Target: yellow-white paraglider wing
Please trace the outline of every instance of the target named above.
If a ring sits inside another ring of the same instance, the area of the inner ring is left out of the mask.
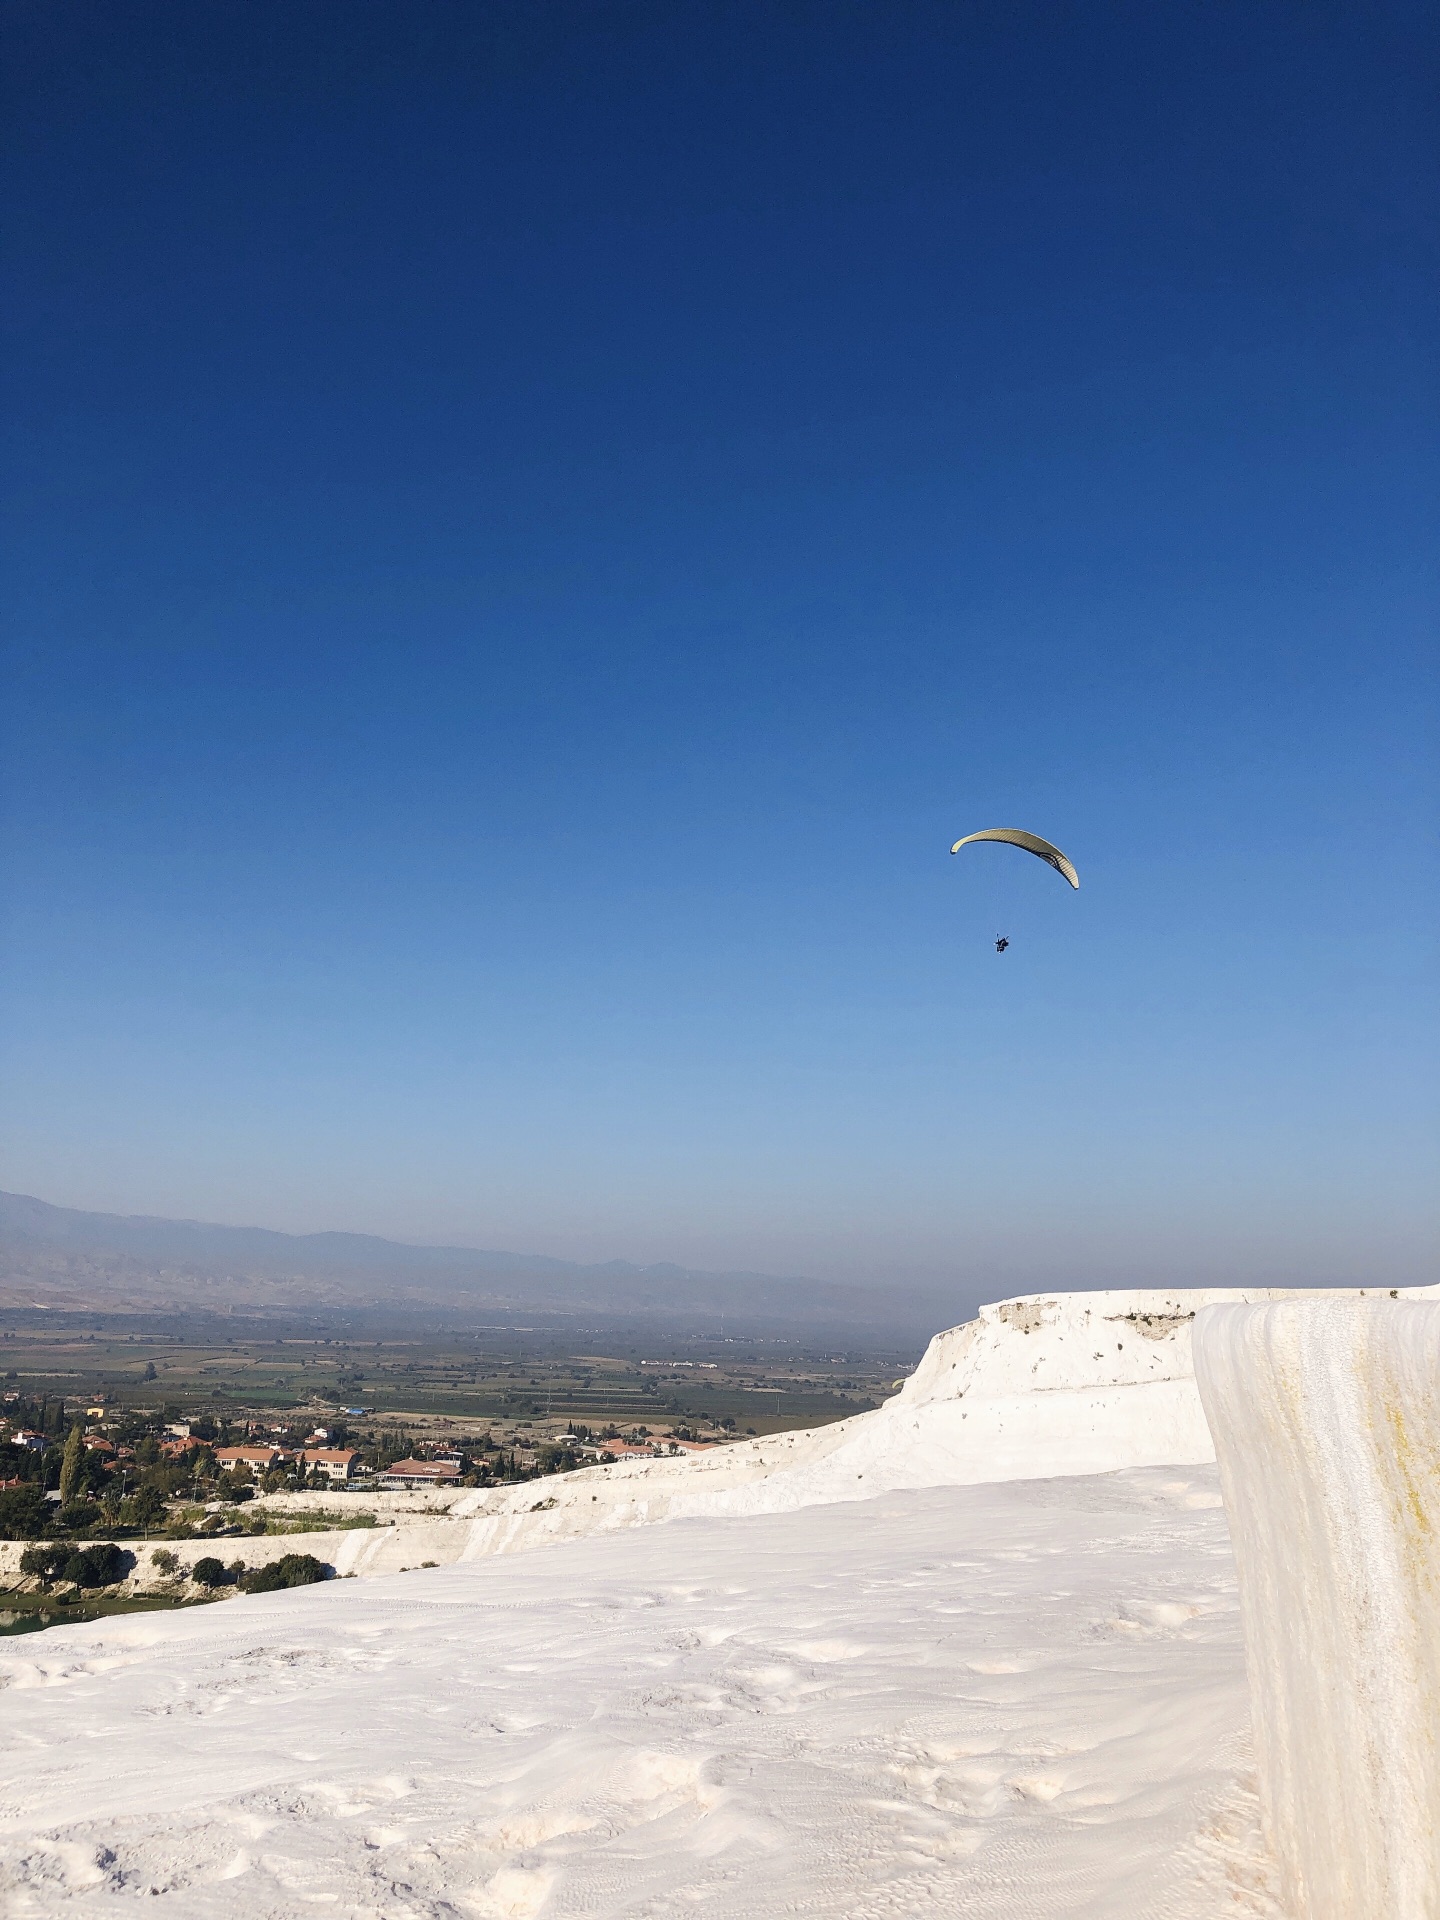
[[[1022,830],[1001,828],[979,831],[963,837],[951,847],[951,854],[958,853],[962,847],[973,842],[992,841],[1013,845],[1031,853],[1044,860],[1065,878],[1073,888],[1078,889],[1080,883],[1075,869],[1069,860],[1057,847],[1040,837]]]

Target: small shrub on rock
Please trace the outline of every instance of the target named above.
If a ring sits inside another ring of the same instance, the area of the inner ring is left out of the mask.
[[[205,1556],[198,1559],[190,1570],[190,1577],[197,1584],[207,1589],[213,1589],[226,1584],[229,1578],[225,1566],[216,1556]]]
[[[71,1552],[69,1545],[49,1543],[25,1549],[21,1556],[20,1567],[22,1574],[39,1578],[47,1583],[59,1576]]]
[[[110,1586],[126,1578],[133,1561],[132,1556],[113,1543],[100,1543],[69,1554],[62,1569],[63,1577],[78,1586],[90,1588]]]
[[[150,1554],[151,1565],[160,1576],[171,1577],[175,1575],[179,1567],[179,1560],[177,1554],[165,1549],[159,1549]]]
[[[264,1566],[255,1568],[241,1575],[239,1582],[241,1589],[249,1593],[268,1592],[315,1583],[326,1579],[326,1567],[310,1554],[290,1553]]]

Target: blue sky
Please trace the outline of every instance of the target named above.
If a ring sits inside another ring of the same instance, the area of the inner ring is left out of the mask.
[[[970,1298],[1041,1285],[1429,1277],[1436,1240],[1436,817],[1433,16],[1419,6],[681,5],[245,4],[14,6],[9,13],[4,897],[4,1184],[63,1204],[874,1281],[940,1280]],[[1078,864],[1080,893],[1019,853],[946,850],[958,833],[1004,823],[1050,835]]]

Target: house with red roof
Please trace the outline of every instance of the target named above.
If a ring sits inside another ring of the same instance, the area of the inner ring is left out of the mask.
[[[409,1459],[396,1462],[381,1472],[380,1483],[381,1487],[398,1489],[459,1484],[460,1462],[453,1460],[428,1460]]]
[[[318,1472],[331,1481],[346,1482],[353,1477],[359,1451],[352,1449],[334,1449],[322,1447],[304,1448],[299,1455],[309,1473]]]

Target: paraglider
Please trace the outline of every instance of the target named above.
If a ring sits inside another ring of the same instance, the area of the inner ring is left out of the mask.
[[[1038,836],[1019,829],[1000,828],[979,831],[960,838],[950,849],[952,855],[959,852],[962,847],[977,842],[990,841],[1010,844],[1029,852],[1042,859],[1065,878],[1073,888],[1079,889],[1078,875],[1069,859],[1054,845]]]
[[[977,842],[998,842],[1015,846],[1043,860],[1078,890],[1080,880],[1072,863],[1056,846],[1034,834],[1018,829],[999,828],[976,831],[957,840],[950,849],[953,856],[964,847]],[[1011,943],[1008,935],[996,936],[994,948],[997,955],[1005,953]]]

